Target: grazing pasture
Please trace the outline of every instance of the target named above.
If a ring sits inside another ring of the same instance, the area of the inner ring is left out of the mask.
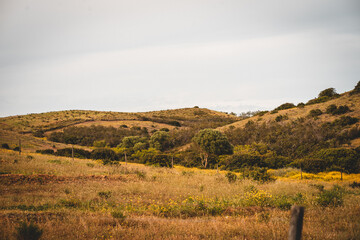
[[[177,166],[173,169],[147,166],[131,163],[104,165],[99,161],[43,155],[32,153],[26,153],[19,156],[16,152],[2,149],[0,153],[1,171],[0,180],[0,218],[2,223],[0,227],[0,239],[14,239],[21,222],[33,223],[43,231],[41,239],[287,239],[290,215],[290,207],[294,204],[305,206],[303,239],[360,239],[360,188],[356,183],[360,183],[360,174],[344,175],[344,180],[340,182],[340,172],[312,174],[303,174],[303,180],[300,180],[300,172],[294,168],[268,170],[275,180],[263,183],[243,177],[241,173],[236,173],[235,181],[226,171],[206,170]]]

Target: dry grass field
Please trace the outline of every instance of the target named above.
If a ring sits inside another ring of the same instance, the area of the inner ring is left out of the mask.
[[[360,174],[345,175],[343,181],[339,181],[339,173],[335,172],[319,175],[300,180],[296,169],[283,169],[270,171],[277,179],[273,182],[262,184],[249,179],[244,179],[240,173],[236,182],[229,182],[224,171],[192,169],[177,166],[173,169],[153,167],[136,164],[103,165],[99,162],[95,161],[26,153],[19,156],[17,152],[1,149],[0,154],[0,179],[0,239],[15,239],[16,229],[22,221],[32,222],[44,231],[41,239],[286,239],[289,225],[289,207],[293,204],[305,205],[303,239],[360,239],[360,188],[353,188],[349,185],[354,181],[360,181]]]

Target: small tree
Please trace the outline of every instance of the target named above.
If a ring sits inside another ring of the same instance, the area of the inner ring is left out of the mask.
[[[169,149],[171,146],[170,136],[168,132],[162,131],[156,131],[150,138],[150,147],[154,148],[158,150],[163,151]]]
[[[200,156],[202,160],[202,165],[205,169],[206,168],[208,164],[208,159],[209,155],[214,155],[218,156],[221,155],[232,154],[233,152],[233,147],[228,140],[227,137],[220,132],[212,129],[205,129],[200,131],[196,134],[192,140],[195,144],[200,150]]]
[[[331,98],[338,95],[335,90],[335,88],[329,88],[327,89],[326,89],[320,92],[318,96],[319,98],[324,97],[329,97]]]

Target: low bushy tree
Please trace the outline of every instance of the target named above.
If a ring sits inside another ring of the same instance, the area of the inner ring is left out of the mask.
[[[196,134],[192,140],[195,145],[197,146],[200,151],[200,153],[202,161],[202,165],[205,169],[207,167],[209,155],[213,155],[217,156],[221,155],[232,154],[233,152],[233,147],[230,143],[225,135],[218,131],[211,129],[205,129],[200,131]]]
[[[164,151],[170,148],[171,147],[170,136],[168,132],[162,131],[156,131],[150,138],[150,147],[154,148],[161,151]]]

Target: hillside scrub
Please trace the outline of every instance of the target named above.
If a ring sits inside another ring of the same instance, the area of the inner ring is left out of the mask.
[[[353,139],[359,137],[360,133],[357,127],[349,128],[347,126],[357,121],[350,117],[342,117],[338,120],[336,120],[332,123],[326,123],[322,124],[311,120],[300,119],[286,123],[271,122],[267,124],[260,124],[250,121],[242,128],[227,129],[225,132],[230,142],[234,145],[249,145],[260,142],[264,144],[278,156],[289,157],[287,158],[298,159],[303,158],[322,149],[339,147],[343,144],[348,142]]]

